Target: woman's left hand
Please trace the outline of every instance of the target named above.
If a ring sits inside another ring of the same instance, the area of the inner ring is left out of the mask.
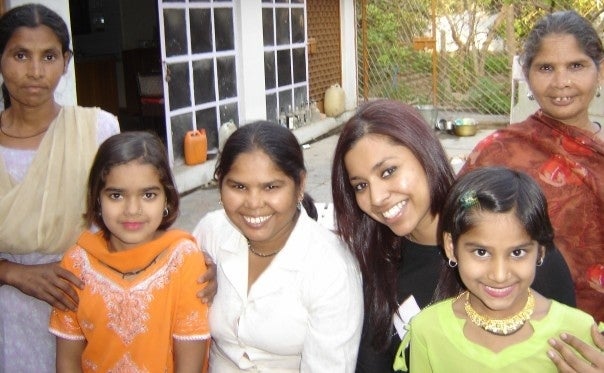
[[[198,278],[198,283],[206,283],[206,285],[201,291],[197,293],[197,297],[200,298],[203,303],[210,305],[212,302],[217,292],[216,267],[216,265],[212,259],[208,254],[204,252],[205,262],[207,269],[205,273]]]
[[[554,363],[560,373],[600,373],[604,372],[604,336],[598,330],[597,325],[592,325],[591,333],[594,343],[599,348],[594,348],[573,335],[564,333],[560,336],[560,340],[556,339],[550,339],[549,343],[555,350],[548,351],[548,356]]]

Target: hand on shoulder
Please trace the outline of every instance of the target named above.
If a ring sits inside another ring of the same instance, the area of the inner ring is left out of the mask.
[[[574,373],[572,372],[591,373],[604,372],[604,336],[598,331],[598,327],[594,324],[591,330],[593,341],[597,348],[592,346],[576,337],[569,334],[561,334],[559,339],[552,338],[548,341],[553,348],[548,351],[548,355],[561,373]]]

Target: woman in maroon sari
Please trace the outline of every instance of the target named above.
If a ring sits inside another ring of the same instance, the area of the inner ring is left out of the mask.
[[[599,97],[604,74],[603,64],[604,50],[597,33],[588,21],[573,11],[552,13],[538,22],[527,38],[521,60],[523,71],[531,91],[529,98],[537,101],[541,109],[523,121],[498,131],[478,144],[469,156],[462,173],[481,166],[492,165],[504,165],[528,173],[538,181],[548,200],[550,217],[556,233],[555,241],[570,267],[576,291],[577,307],[593,315],[597,321],[604,321],[604,295],[596,291],[596,285],[589,282],[586,272],[588,267],[599,262],[604,262],[604,132],[600,123],[591,121],[588,115],[588,108],[594,96]]]

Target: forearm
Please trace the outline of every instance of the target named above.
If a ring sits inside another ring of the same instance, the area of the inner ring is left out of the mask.
[[[86,345],[85,340],[77,341],[68,340],[57,337],[56,352],[56,373],[78,373],[82,372],[81,360],[83,351]]]
[[[4,285],[6,284],[5,275],[7,260],[2,258],[0,258],[0,286]]]
[[[0,286],[4,285],[15,286],[15,282],[14,280],[16,277],[15,272],[18,271],[20,265],[18,263],[14,263],[4,258],[0,258]]]
[[[187,341],[175,339],[174,342],[174,359],[175,373],[197,373],[201,372],[205,362],[209,340]]]

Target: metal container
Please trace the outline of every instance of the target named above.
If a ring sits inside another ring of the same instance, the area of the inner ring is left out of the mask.
[[[477,133],[478,127],[476,124],[463,124],[459,125],[457,124],[453,124],[453,131],[456,136],[464,137],[467,136],[473,136]]]

